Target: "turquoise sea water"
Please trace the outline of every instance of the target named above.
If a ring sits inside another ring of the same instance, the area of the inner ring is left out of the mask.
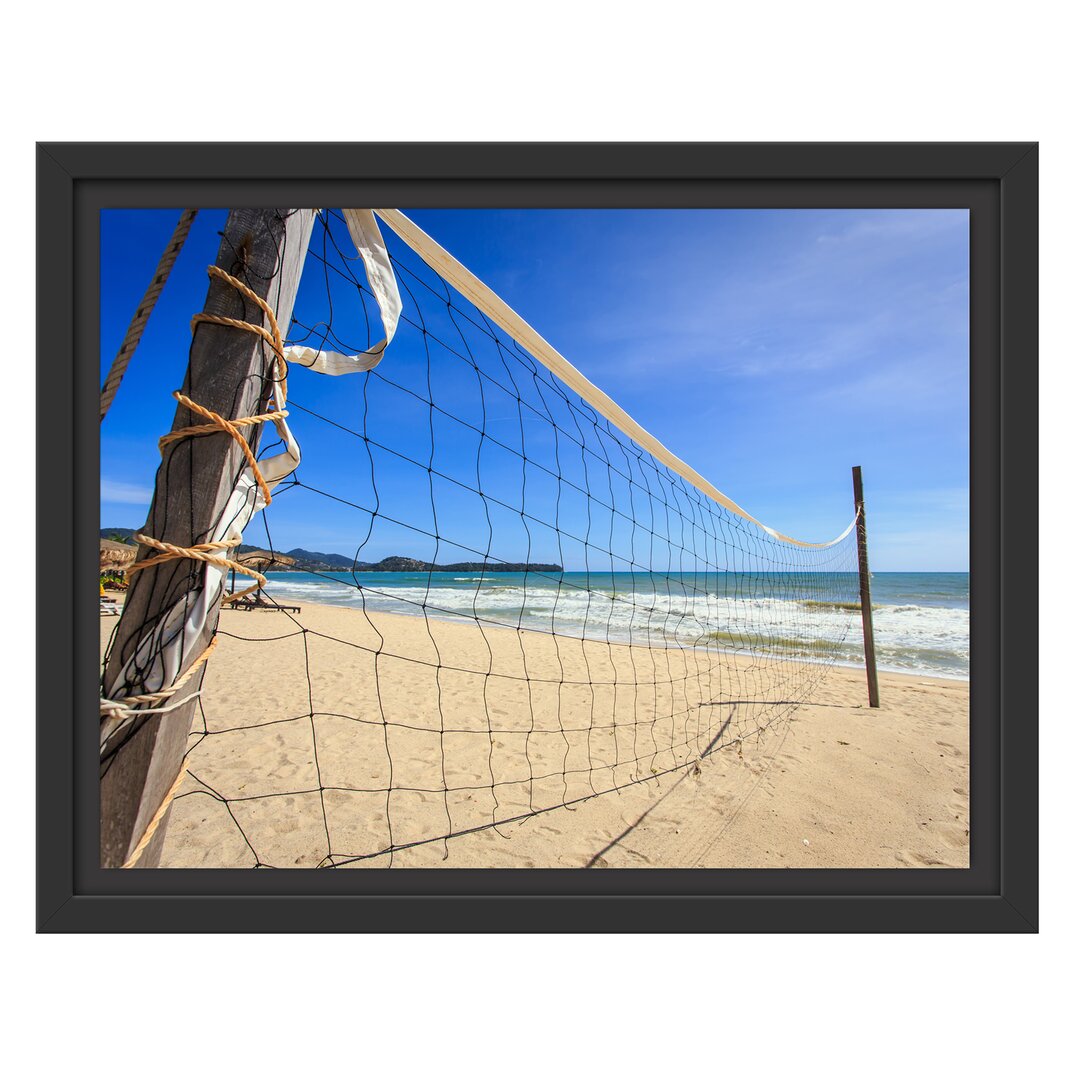
[[[707,647],[712,646],[861,665],[864,660],[856,574],[727,573],[723,574],[577,573],[550,574],[476,573],[326,573],[280,572],[269,574],[269,593],[277,598],[432,617],[482,622],[486,626],[503,626],[653,646]],[[879,669],[966,680],[969,668],[969,575],[965,573],[877,573],[872,580],[874,629]]]

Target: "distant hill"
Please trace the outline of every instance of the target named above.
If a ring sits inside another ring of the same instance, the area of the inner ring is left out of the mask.
[[[376,563],[357,568],[372,572],[464,572],[468,573],[525,572],[539,572],[562,573],[562,567],[556,564],[542,564],[483,562],[465,562],[445,564],[436,564],[401,556],[390,556]]]
[[[437,564],[402,556],[389,556],[376,563],[357,561],[344,555],[311,551],[297,547],[285,553],[296,561],[294,566],[280,568],[280,572],[299,571],[313,571],[330,572],[348,570],[363,572],[405,573],[430,572],[490,573],[505,572],[519,573],[528,572],[562,573],[562,567],[556,564],[547,564],[465,562]],[[128,542],[136,530],[125,528],[103,528],[100,532],[101,538]],[[244,554],[264,550],[251,545],[239,545],[238,552]]]
[[[285,553],[297,560],[295,570],[348,570],[353,568],[354,564],[353,559],[339,554],[316,552],[297,547]],[[371,564],[364,562],[359,562],[355,564],[358,569],[365,569]]]

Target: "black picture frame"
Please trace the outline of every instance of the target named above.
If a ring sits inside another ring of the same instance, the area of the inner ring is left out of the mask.
[[[38,624],[37,919],[38,931],[999,931],[1030,932],[1037,928],[1037,673],[1036,520],[1030,509],[1037,469],[1038,146],[1034,143],[779,144],[51,144],[38,145],[38,551],[50,572],[37,577]],[[587,206],[967,206],[971,212],[971,866],[967,869],[797,870],[372,870],[362,874],[217,870],[101,870],[97,865],[97,726],[91,718],[98,687],[98,616],[93,591],[98,510],[98,210],[107,207],[228,205]],[[52,546],[71,528],[70,563]],[[1023,498],[1025,514],[1010,514],[1010,501]],[[70,615],[71,636],[55,632]]]

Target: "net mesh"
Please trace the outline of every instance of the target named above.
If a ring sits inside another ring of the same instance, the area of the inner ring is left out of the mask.
[[[400,865],[405,853],[436,843],[445,856],[454,837],[510,824],[693,767],[704,758],[772,730],[813,693],[857,619],[858,581],[854,532],[835,546],[815,550],[785,543],[712,501],[620,432],[463,297],[407,247],[387,238],[404,305],[397,335],[378,368],[332,380],[292,365],[289,375],[290,424],[305,458],[250,527],[247,541],[275,554],[277,529],[294,537],[299,522],[336,552],[350,539],[343,563],[308,553],[306,570],[269,571],[265,603],[223,613],[190,740],[187,778],[173,805],[162,865],[346,867]],[[313,348],[358,354],[382,337],[377,308],[339,211],[323,211],[318,218],[287,339]],[[261,457],[281,450],[265,437]]]

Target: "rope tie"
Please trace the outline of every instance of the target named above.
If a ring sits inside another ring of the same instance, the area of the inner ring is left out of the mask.
[[[214,553],[235,547],[241,542],[242,536],[235,534],[223,540],[186,547],[167,543],[143,534],[134,534],[132,538],[141,544],[157,549],[160,554],[138,561],[126,569],[128,579],[142,569],[176,559],[189,559],[206,563],[224,569],[230,569],[256,580],[253,584],[242,590],[224,597],[220,603],[227,603],[240,598],[267,584],[267,578],[258,570]]]
[[[132,704],[139,704],[154,698],[161,700],[169,695],[139,695],[117,700],[105,698],[100,699],[100,715],[108,720],[118,722],[116,726],[110,728],[105,736],[104,742],[122,726],[124,721],[136,715],[165,713],[185,703],[201,696],[201,690],[183,699],[172,703],[167,706],[136,709],[132,708]]]
[[[229,420],[197,403],[179,391],[174,391],[172,397],[193,412],[208,419],[211,423],[189,426],[175,430],[159,438],[159,450],[163,453],[166,446],[187,437],[222,431],[230,435],[242,450],[268,506],[272,500],[270,490],[262,475],[255,456],[239,428],[282,419],[288,415],[287,410],[279,409],[257,415]]]
[[[263,338],[274,350],[278,383],[280,390],[280,404],[284,405],[287,399],[287,364],[284,357],[284,343],[275,315],[270,305],[244,282],[217,266],[212,265],[207,268],[209,275],[227,283],[260,308],[270,324],[270,331],[258,324],[203,312],[192,316],[191,327],[193,333],[199,323],[209,323],[249,331]]]
[[[192,332],[200,322],[228,326],[256,334],[268,342],[274,351],[277,387],[270,401],[271,411],[231,420],[198,403],[179,391],[174,391],[173,397],[188,410],[206,419],[208,423],[191,425],[175,430],[159,438],[159,450],[164,454],[166,447],[185,438],[220,432],[228,434],[240,448],[268,507],[272,501],[271,492],[252,450],[241,429],[286,417],[288,413],[283,407],[287,400],[287,364],[284,358],[284,345],[276,318],[270,305],[242,281],[217,266],[208,266],[208,275],[226,282],[259,307],[270,323],[270,330],[257,324],[206,313],[197,314],[191,319]],[[136,562],[125,571],[129,579],[140,570],[172,560],[185,558],[236,571],[255,580],[249,587],[224,597],[221,602],[226,603],[239,599],[266,585],[267,578],[258,571],[215,553],[238,545],[242,538],[237,534],[224,540],[189,546],[171,544],[143,534],[135,534],[133,538],[140,543],[158,550],[160,554]]]
[[[103,719],[100,741],[102,751],[110,739],[136,716],[145,713],[164,713],[200,695],[200,691],[164,708],[156,707],[179,691],[208,659],[216,647],[217,639],[216,635],[201,654],[196,658],[183,675],[169,686],[157,691],[116,699],[100,698],[100,712]]]

